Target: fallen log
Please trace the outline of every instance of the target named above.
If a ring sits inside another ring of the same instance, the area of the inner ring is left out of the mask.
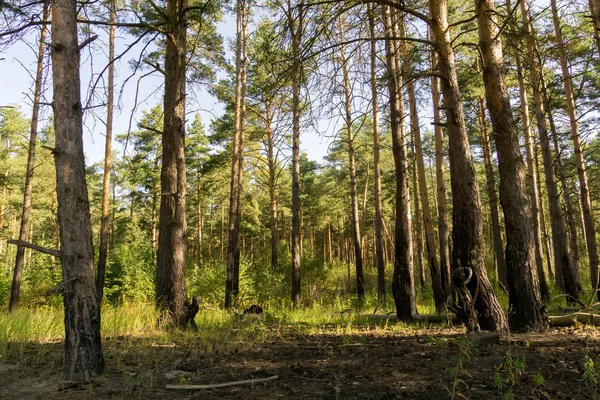
[[[270,377],[257,379],[253,379],[238,381],[234,381],[221,383],[200,385],[173,384],[166,385],[166,389],[181,390],[197,390],[219,388],[239,385],[260,383],[274,380],[278,378],[278,374]]]
[[[417,315],[413,317],[414,321],[417,322],[442,323],[451,321],[453,323],[459,323],[458,317],[454,314],[424,314],[422,315]],[[394,314],[372,314],[366,315],[364,317],[373,319],[388,320],[396,320],[397,316]]]
[[[550,326],[557,327],[567,327],[576,325],[577,323],[589,325],[600,326],[600,315],[591,313],[579,312],[558,316],[549,316],[549,320]]]

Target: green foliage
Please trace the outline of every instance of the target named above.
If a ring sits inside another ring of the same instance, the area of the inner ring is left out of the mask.
[[[600,385],[600,365],[590,357],[589,352],[586,352],[584,357],[583,368],[583,375],[582,377],[585,384],[590,391],[594,400],[598,398],[598,392]]]

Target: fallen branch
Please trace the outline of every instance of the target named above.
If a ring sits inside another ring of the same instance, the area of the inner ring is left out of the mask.
[[[600,315],[590,313],[579,312],[560,316],[549,316],[549,322],[551,326],[558,327],[566,327],[575,325],[576,323],[592,325],[596,326],[600,326]]]
[[[7,242],[8,244],[12,244],[28,248],[47,254],[60,258],[62,256],[61,255],[60,251],[39,246],[28,242],[17,240],[8,239]]]
[[[166,389],[185,390],[195,390],[206,389],[219,388],[247,384],[252,384],[270,381],[277,379],[278,377],[277,375],[266,378],[257,379],[253,379],[238,381],[234,381],[222,383],[202,385],[194,385],[176,384],[166,385]]]

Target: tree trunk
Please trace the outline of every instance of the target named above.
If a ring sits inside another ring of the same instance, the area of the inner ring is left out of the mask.
[[[28,153],[27,170],[25,181],[23,206],[22,213],[19,236],[19,241],[26,241],[32,203],[33,180],[35,165],[35,156],[39,114],[44,62],[44,56],[46,45],[45,41],[47,30],[47,25],[42,25],[40,33],[37,64],[31,122]],[[17,250],[9,304],[9,312],[18,309],[19,305],[20,287],[24,262],[25,248],[22,246],[18,246]],[[48,17],[50,4],[46,0],[43,5],[43,21],[47,21]]]
[[[225,301],[225,308],[231,308],[236,304],[239,287],[240,233],[241,217],[242,176],[243,164],[243,128],[244,124],[243,117],[245,105],[244,90],[246,14],[246,4],[244,0],[237,0],[236,61],[236,82],[234,128],[234,135],[232,145],[232,159],[230,193],[227,252],[227,263]]]
[[[423,221],[425,232],[425,241],[427,252],[427,260],[432,282],[432,286],[436,308],[438,311],[442,311],[446,303],[446,299],[441,280],[441,274],[438,266],[436,253],[435,240],[426,179],[421,136],[420,123],[418,115],[417,104],[413,74],[412,62],[409,56],[408,48],[405,41],[400,41],[400,51],[403,56],[403,72],[407,80],[406,85],[408,94],[411,135],[413,139],[415,150],[416,169],[418,176],[418,182]],[[404,21],[400,21],[400,37],[406,37]]]
[[[112,147],[113,113],[114,105],[114,92],[115,26],[110,24],[109,31],[109,55],[107,105],[106,136],[105,143],[105,152],[103,182],[100,238],[98,268],[96,278],[96,287],[99,303],[102,304],[106,268],[108,252],[108,235],[109,231],[110,183],[111,163]],[[115,10],[115,0],[111,0],[108,4],[109,12],[109,22],[114,23],[116,19]]]
[[[398,37],[397,18],[392,18],[391,8],[385,5],[383,13],[385,30],[386,57],[388,72],[388,86],[390,97],[390,104],[392,139],[396,181],[395,206],[394,271],[392,281],[392,290],[398,319],[411,322],[417,314],[414,281],[412,253],[412,236],[411,232],[408,167],[408,159],[406,141],[403,124],[404,108],[402,94],[402,77],[399,63],[400,59],[397,43],[391,38]]]
[[[583,218],[584,230],[588,254],[592,287],[596,291],[599,287],[599,260],[595,234],[595,227],[590,196],[585,162],[583,156],[575,101],[571,77],[565,52],[561,26],[556,3],[556,0],[551,0],[551,4],[557,44],[565,92],[565,100],[567,105],[576,164],[579,182],[581,211]],[[598,294],[600,300],[600,291]]]
[[[300,269],[301,247],[301,216],[299,153],[300,153],[300,90],[302,67],[300,57],[300,47],[303,33],[304,23],[304,2],[300,1],[296,8],[296,19],[292,18],[290,13],[287,23],[291,37],[292,53],[292,117],[293,121],[292,134],[292,228],[291,237],[292,267],[292,280],[291,297],[294,307],[300,307]],[[288,13],[293,12],[289,8]]]
[[[361,241],[357,186],[354,149],[353,122],[352,118],[350,82],[348,71],[348,60],[345,53],[344,38],[344,22],[340,19],[341,50],[341,55],[343,79],[346,134],[347,134],[346,140],[348,148],[348,170],[350,182],[352,236],[354,250],[358,300],[363,301],[365,296],[365,288],[363,268],[362,245]]]
[[[439,77],[432,75],[431,80],[433,108],[433,118],[435,141],[436,175],[438,223],[438,232],[440,252],[440,277],[445,300],[449,299],[452,293],[450,266],[450,257],[449,234],[447,215],[447,205],[444,166],[443,132],[441,124],[441,94],[440,81]],[[431,54],[431,60],[432,70],[438,70],[438,56],[435,50]]]
[[[550,292],[544,269],[542,236],[541,232],[540,209],[540,205],[538,187],[538,176],[534,156],[534,152],[529,111],[529,102],[527,96],[527,91],[523,74],[520,51],[515,51],[515,63],[519,85],[521,118],[526,151],[528,193],[530,198],[535,248],[535,254],[536,264],[540,286],[541,297],[544,302],[550,300]],[[507,9],[513,9],[509,0],[507,2]],[[514,16],[511,16],[511,23],[515,25]]]
[[[191,314],[186,297],[185,272],[187,248],[186,191],[186,171],[184,154],[186,78],[186,52],[187,24],[186,15],[187,1],[168,0],[167,5],[168,18],[172,25],[166,40],[164,106],[164,127],[162,137],[163,149],[161,171],[161,190],[159,220],[159,232],[156,277],[156,302],[162,314],[163,321],[179,327],[194,326],[193,319],[195,313]]]
[[[454,284],[462,295],[462,317],[470,331],[480,328],[504,335],[508,333],[506,317],[494,293],[488,278],[483,259],[483,238],[479,190],[468,140],[457,77],[454,56],[448,23],[447,0],[428,0],[436,48],[439,56],[438,66],[440,75],[446,113],[446,121],[449,138],[449,149],[453,206],[453,247],[451,264]],[[465,286],[468,290],[462,290],[461,285]],[[471,277],[465,282],[465,277]]]
[[[54,123],[56,143],[54,152],[55,158],[58,205],[58,215],[61,243],[61,261],[63,270],[65,338],[65,377],[70,380],[86,380],[103,372],[104,362],[101,346],[100,325],[100,308],[96,296],[93,246],[83,147],[82,108],[80,97],[79,52],[79,44],[77,40],[77,5],[75,0],[54,0],[52,6],[52,62]]]
[[[559,195],[553,169],[553,162],[546,122],[542,90],[542,82],[541,69],[537,60],[537,51],[533,29],[527,3],[520,2],[521,12],[525,30],[531,82],[536,110],[536,117],[542,153],[550,211],[552,230],[552,239],[554,250],[554,258],[557,277],[562,274],[563,280],[559,279],[559,284],[565,289],[566,293],[576,299],[578,298],[577,281],[573,268],[567,245],[565,226],[559,203]]]
[[[529,332],[545,330],[548,326],[548,318],[545,308],[541,303],[535,260],[535,247],[529,201],[526,194],[525,169],[520,150],[517,126],[513,118],[509,95],[505,83],[503,59],[498,20],[493,0],[475,0],[476,12],[478,16],[479,43],[483,59],[483,75],[487,104],[493,128],[499,162],[500,184],[500,198],[504,214],[507,243],[506,250],[506,265],[508,278],[509,300],[509,323],[512,330]]]
[[[417,269],[419,277],[419,284],[421,291],[425,291],[426,279],[423,261],[423,250],[422,231],[420,213],[421,215],[420,208],[419,193],[415,152],[414,139],[413,137],[412,146],[412,159],[413,163],[412,174],[412,183],[414,210],[414,214],[413,245],[413,251],[415,255],[415,268]],[[437,303],[436,308],[437,310]]]
[[[489,200],[494,252],[497,265],[498,281],[503,290],[508,290],[507,275],[507,268],[504,255],[504,248],[499,215],[498,201],[495,183],[495,176],[493,168],[491,144],[488,132],[488,128],[485,113],[484,99],[481,96],[478,100],[478,117],[484,157],[484,162],[486,174],[487,191]]]
[[[270,214],[271,246],[271,267],[274,272],[277,269],[278,261],[279,235],[277,213],[276,180],[276,161],[274,153],[274,141],[272,125],[272,121],[273,117],[270,108],[270,104],[266,104],[266,126],[268,138],[268,158],[269,178]]]
[[[385,267],[384,252],[383,229],[383,218],[382,209],[381,186],[380,149],[379,138],[379,118],[377,86],[377,54],[375,34],[375,5],[371,4],[369,12],[370,46],[370,77],[371,93],[373,112],[373,151],[374,173],[374,191],[375,213],[374,230],[375,228],[375,253],[377,272],[377,280],[378,284],[377,288],[378,300],[381,301],[385,298]]]

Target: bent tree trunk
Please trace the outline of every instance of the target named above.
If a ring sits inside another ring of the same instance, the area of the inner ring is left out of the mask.
[[[164,107],[164,127],[162,137],[163,150],[161,172],[161,192],[159,218],[159,232],[156,277],[156,302],[162,314],[163,321],[170,325],[185,327],[193,323],[194,314],[186,301],[185,270],[187,247],[187,224],[185,212],[186,192],[186,172],[184,152],[186,77],[186,13],[187,1],[169,0],[167,4],[168,19],[172,22],[172,30],[166,39]]]
[[[473,299],[464,299],[462,306],[466,325],[469,330],[476,330],[478,327],[504,335],[508,333],[506,317],[492,289],[485,267],[483,257],[483,247],[482,216],[478,185],[468,140],[457,76],[448,22],[447,0],[429,0],[429,6],[433,33],[439,57],[439,70],[446,113],[446,121],[449,138],[449,149],[453,206],[453,247],[451,263],[455,285],[463,284],[462,276],[471,276],[465,286]],[[476,324],[474,313],[475,309],[478,313]]]
[[[82,134],[82,107],[80,98],[79,49],[77,38],[77,4],[75,0],[54,0],[52,8],[52,69],[54,100],[54,124],[56,141],[55,156],[58,210],[64,290],[63,296],[65,320],[65,377],[70,380],[86,380],[103,372],[104,362],[101,346],[100,325],[100,310],[95,289],[94,258],[89,204],[86,181]]]
[[[394,274],[392,280],[392,290],[398,319],[411,322],[417,314],[414,282],[412,252],[412,241],[410,215],[408,164],[408,156],[403,124],[403,117],[404,113],[403,100],[401,95],[402,79],[400,72],[398,46],[392,38],[397,36],[397,19],[393,18],[390,7],[385,6],[383,13],[385,30],[386,58],[389,75],[388,80],[388,86],[390,97],[391,125],[395,171],[396,194],[395,199]]]
[[[33,180],[35,165],[35,157],[38,125],[41,93],[43,74],[43,68],[44,56],[46,45],[45,41],[47,30],[47,25],[42,25],[39,41],[37,66],[34,93],[34,97],[30,130],[27,169],[25,182],[23,208],[19,236],[19,241],[25,241],[27,238],[27,231],[29,227],[29,220],[32,202]],[[13,279],[9,304],[9,311],[13,311],[17,309],[19,305],[20,287],[23,268],[24,264],[25,248],[22,246],[18,246],[16,255]],[[47,21],[49,12],[49,2],[45,1],[43,8],[43,21]]]
[[[493,127],[499,162],[500,182],[500,198],[504,214],[507,243],[506,250],[506,262],[510,309],[509,324],[515,331],[538,331],[546,329],[548,325],[547,313],[541,302],[535,259],[535,246],[529,202],[526,194],[525,179],[525,169],[520,150],[517,127],[512,115],[512,110],[503,72],[502,47],[500,40],[498,20],[493,0],[474,0],[478,18],[479,40],[483,61],[483,75],[487,103]]]

